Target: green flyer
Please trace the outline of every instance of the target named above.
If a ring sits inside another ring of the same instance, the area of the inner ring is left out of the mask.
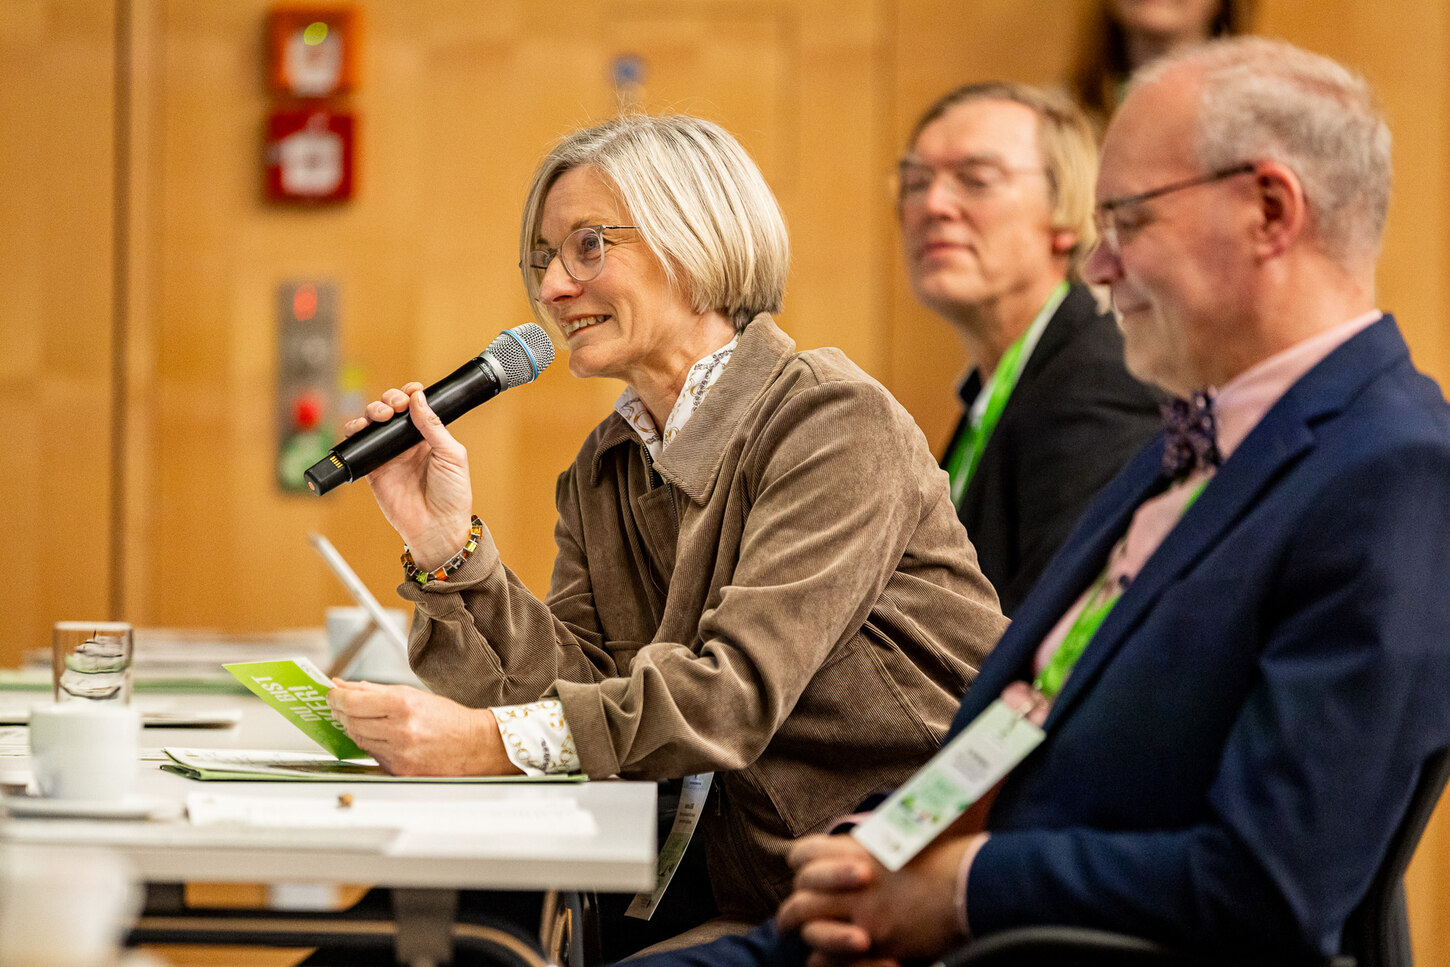
[[[332,687],[330,680],[316,665],[306,658],[225,664],[225,668],[245,686],[324,749],[339,759],[367,758],[368,754],[358,747],[335,720],[325,695]]]

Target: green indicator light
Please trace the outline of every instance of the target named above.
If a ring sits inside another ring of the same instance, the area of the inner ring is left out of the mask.
[[[325,39],[328,33],[328,27],[326,23],[320,21],[309,24],[305,29],[303,33],[303,39],[305,44],[311,46],[316,46],[322,43]]]

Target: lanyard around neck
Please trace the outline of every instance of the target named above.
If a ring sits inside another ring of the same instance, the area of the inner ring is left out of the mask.
[[[1054,699],[1061,690],[1068,676],[1094,636],[1124,592],[1126,586],[1116,581],[1109,588],[1109,576],[1116,554],[1110,554],[1108,561],[1067,633],[1033,683],[1034,690],[1049,700]],[[1186,514],[1203,492],[1208,483],[1207,478],[1197,486],[1184,505],[1182,513]]]
[[[979,463],[986,446],[1025,367],[1026,358],[1047,320],[1054,314],[1069,290],[1068,282],[1062,281],[1050,296],[1028,329],[1006,349],[993,371],[987,402],[980,421],[973,423],[969,417],[967,431],[960,434],[947,458],[946,467],[949,476],[953,503],[958,506]]]

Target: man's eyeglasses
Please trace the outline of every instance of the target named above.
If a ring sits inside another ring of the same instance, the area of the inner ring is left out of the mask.
[[[1246,162],[1142,192],[1107,200],[1097,205],[1094,211],[1094,222],[1101,243],[1111,253],[1115,255],[1121,251],[1122,234],[1132,228],[1121,223],[1121,214],[1124,210],[1143,202],[1185,189],[1215,182],[1243,174],[1255,172],[1258,166],[1252,162]]]
[[[604,233],[608,231],[631,229],[638,229],[634,225],[595,225],[580,228],[569,234],[558,249],[537,248],[529,251],[525,263],[534,273],[537,282],[541,283],[545,272],[556,256],[560,259],[567,274],[577,282],[588,282],[598,277],[603,270],[606,246],[614,243],[607,240]]]
[[[975,200],[990,196],[999,190],[1016,174],[1046,173],[1043,168],[1013,168],[991,161],[975,158],[939,165],[932,165],[919,158],[909,156],[898,161],[896,186],[898,201],[902,204],[919,204],[926,196],[939,175],[946,175],[948,185],[958,197],[967,200]]]

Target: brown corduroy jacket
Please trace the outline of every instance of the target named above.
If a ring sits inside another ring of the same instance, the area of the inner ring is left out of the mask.
[[[718,382],[655,465],[629,425],[613,414],[595,429],[557,485],[556,561],[547,599],[539,602],[502,563],[490,537],[450,580],[399,589],[417,604],[410,651],[416,673],[435,691],[475,707],[513,704],[557,694],[587,774],[659,780],[714,770],[718,777],[702,824],[712,884],[723,915],[745,919],[769,917],[790,886],[785,853],[793,838],[821,829],[871,793],[896,786],[937,749],[969,680],[1006,625],[948,495],[947,480],[910,415],[877,383],[833,348],[801,352],[767,315],[749,323]]]

